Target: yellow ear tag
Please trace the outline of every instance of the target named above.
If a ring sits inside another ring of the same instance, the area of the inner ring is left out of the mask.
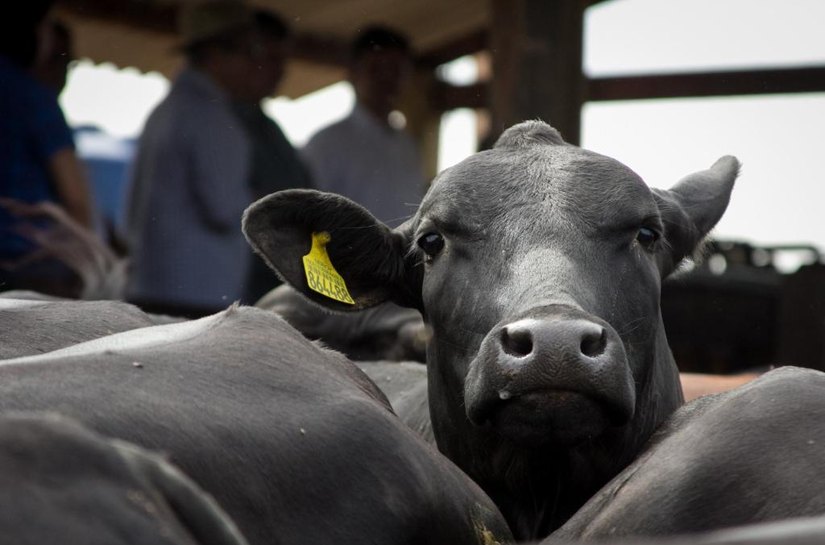
[[[302,257],[307,281],[309,288],[316,292],[334,300],[354,306],[355,302],[350,295],[343,279],[334,268],[326,251],[326,245],[332,239],[327,231],[312,233],[312,245],[309,253]]]

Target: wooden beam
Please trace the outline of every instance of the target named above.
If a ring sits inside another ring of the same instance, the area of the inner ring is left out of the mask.
[[[177,8],[175,4],[165,3],[165,4],[132,0],[56,0],[55,6],[79,17],[90,19],[97,19],[110,23],[139,28],[156,32],[175,34],[177,25]]]
[[[437,49],[418,56],[415,61],[416,65],[422,68],[434,68],[439,65],[456,59],[463,56],[473,54],[488,48],[488,34],[486,30],[479,30],[450,42],[441,46]]]
[[[347,66],[349,57],[349,44],[341,40],[331,37],[308,33],[298,33],[295,37],[291,55],[292,57],[314,63],[342,68]]]
[[[587,100],[593,101],[718,96],[812,92],[825,92],[825,67],[807,67],[809,68],[766,69],[743,71],[713,72],[597,78],[589,79],[587,87]]]
[[[78,17],[98,20],[112,24],[117,24],[174,35],[177,30],[177,4],[148,2],[137,0],[56,0],[56,6]],[[324,65],[340,67],[346,66],[349,50],[349,44],[343,40],[313,33],[297,32],[292,56],[299,59]],[[420,56],[416,60],[416,66],[433,68],[438,65],[484,49],[487,44],[487,35],[485,30],[478,30]]]
[[[457,86],[439,81],[433,85],[431,93],[432,106],[439,112],[444,112],[460,108],[482,109],[487,107],[489,103],[489,83],[480,83],[463,86]]]
[[[493,119],[492,132],[497,134],[515,123],[528,119],[543,119],[557,128],[568,143],[578,143],[580,132],[580,113],[584,98],[584,77],[582,73],[582,40],[584,12],[588,4],[587,0],[491,0],[492,23],[490,30],[490,47],[493,60],[493,78],[491,82],[490,105]]]
[[[592,78],[587,81],[587,101],[634,100],[664,98],[676,98],[819,92],[825,92],[825,67],[802,68],[677,74],[662,75],[628,76],[604,78]],[[467,86],[454,86],[440,81],[433,89],[433,105],[441,112],[459,108],[481,108],[489,102],[490,84],[483,82]]]
[[[349,44],[339,39],[308,33],[301,33],[296,36],[295,56],[304,60],[335,66],[346,66],[349,52]],[[433,69],[438,66],[466,55],[470,55],[486,49],[488,45],[488,35],[486,30],[479,30],[445,44],[436,49],[417,56],[414,60],[414,65],[419,69]]]
[[[178,5],[169,3],[162,4],[135,0],[56,0],[56,7],[79,18],[97,20],[108,24],[121,25],[175,36],[177,32]],[[309,33],[296,33],[292,54],[293,58],[324,65],[339,67],[346,66],[350,44],[336,38]]]

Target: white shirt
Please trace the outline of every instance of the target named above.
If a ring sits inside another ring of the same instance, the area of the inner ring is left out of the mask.
[[[397,226],[415,213],[423,195],[425,183],[418,154],[412,138],[404,131],[394,129],[383,123],[356,102],[352,112],[345,118],[323,129],[313,136],[301,151],[312,176],[313,186],[320,190],[341,194],[367,208],[376,218],[392,227]]]

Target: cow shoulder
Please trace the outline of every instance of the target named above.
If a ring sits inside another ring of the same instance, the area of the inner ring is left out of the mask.
[[[5,359],[47,352],[89,340],[128,330],[155,325],[154,319],[132,304],[116,301],[84,301],[2,297],[0,301],[0,359]]]
[[[99,432],[168,453],[171,460],[218,500],[252,543],[266,543],[276,534],[283,543],[328,543],[332,535],[344,542],[359,542],[366,534],[374,543],[478,543],[479,527],[508,540],[509,531],[492,501],[448,460],[423,442],[394,415],[385,396],[355,364],[336,352],[322,348],[305,338],[274,313],[248,307],[231,307],[227,311],[198,320],[124,332],[41,355],[4,361],[0,367],[0,406],[5,410],[43,410],[54,406]]]
[[[90,545],[150,545],[245,545],[246,541],[233,523],[208,494],[160,456],[123,441],[110,440],[67,418],[51,413],[10,413],[0,418],[0,480],[4,492],[0,496],[0,534],[10,543],[82,543]]]
[[[818,515],[825,512],[825,479],[817,468],[825,453],[825,441],[820,440],[825,429],[825,373],[809,369],[783,367],[767,373],[741,387],[722,393],[701,397],[678,410],[656,433],[641,456],[609,483],[554,535],[559,538],[593,538],[609,536],[673,534],[714,530],[759,521]]]

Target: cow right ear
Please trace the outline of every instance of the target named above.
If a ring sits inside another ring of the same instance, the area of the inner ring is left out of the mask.
[[[410,231],[403,226],[393,231],[374,217],[360,205],[340,195],[304,189],[294,189],[274,193],[254,203],[245,210],[242,224],[243,232],[253,248],[276,273],[283,280],[311,300],[332,310],[344,311],[359,310],[390,300],[406,306],[416,306],[421,292],[411,285],[407,259]]]
[[[697,172],[685,177],[669,190],[654,189],[653,194],[659,208],[664,224],[668,251],[659,253],[660,261],[659,265],[663,278],[671,273],[685,257],[695,252],[707,235],[721,218],[727,208],[736,179],[739,173],[740,163],[734,156],[724,156],[715,162],[709,169]]]

